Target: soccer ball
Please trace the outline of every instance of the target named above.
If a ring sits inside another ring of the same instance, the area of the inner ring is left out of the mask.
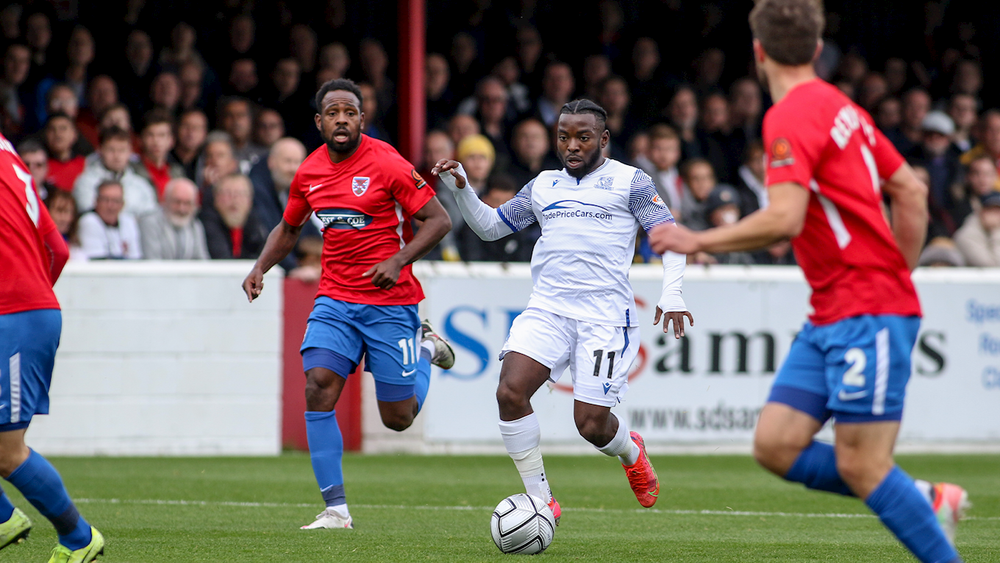
[[[501,501],[492,513],[490,526],[492,537],[496,545],[502,553],[531,554],[542,553],[552,542],[555,526],[555,519],[550,509],[542,499],[525,493],[518,493],[510,496]]]

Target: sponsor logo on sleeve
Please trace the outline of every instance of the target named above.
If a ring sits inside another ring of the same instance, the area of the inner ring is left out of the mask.
[[[411,169],[411,175],[415,185],[416,189],[421,189],[427,185],[427,183],[415,169]]]
[[[770,166],[772,168],[787,166],[794,163],[794,159],[791,145],[787,139],[782,137],[775,140],[771,145]]]
[[[352,181],[352,190],[355,195],[359,197],[363,195],[368,189],[370,184],[370,177],[354,177]]]

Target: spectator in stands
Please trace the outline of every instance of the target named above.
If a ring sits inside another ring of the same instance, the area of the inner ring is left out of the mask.
[[[705,230],[709,228],[709,221],[705,208],[708,197],[716,187],[716,177],[711,164],[708,160],[701,158],[695,158],[686,161],[681,168],[681,172],[686,188],[682,201],[680,217],[680,223],[693,230]]]
[[[667,204],[675,218],[678,222],[682,216],[682,202],[685,189],[678,166],[680,162],[681,152],[680,137],[672,127],[664,124],[658,124],[648,129],[648,139],[649,145],[648,156],[640,156],[636,158],[638,164],[653,180],[659,195]]]
[[[54,85],[48,90],[48,94],[45,98],[46,108],[46,114],[63,113],[76,123],[78,119],[79,111],[79,101],[77,95],[71,87],[66,84],[60,83]],[[79,134],[79,129],[77,129],[77,137],[73,147],[73,152],[76,154],[87,155],[93,152],[94,148],[88,141]]]
[[[767,207],[768,203],[768,193],[764,184],[765,176],[765,154],[763,144],[759,139],[750,142],[745,151],[744,161],[737,174],[738,180],[735,186],[739,195],[741,206],[741,216],[745,216],[759,209]]]
[[[902,115],[902,105],[899,99],[891,96],[887,96],[878,102],[872,115],[876,125],[882,132],[888,132],[897,129],[901,123]]]
[[[99,131],[111,128],[116,127],[128,132],[131,140],[134,153],[141,153],[141,141],[134,131],[132,117],[129,109],[124,103],[117,103],[108,108],[101,117],[99,123]],[[100,141],[100,135],[98,135],[98,144]]]
[[[117,85],[111,77],[105,74],[101,74],[91,79],[86,95],[87,107],[80,109],[76,119],[77,126],[81,136],[93,146],[99,145],[99,119],[110,107],[119,102]]]
[[[515,38],[516,45],[515,56],[521,72],[521,81],[528,89],[531,96],[535,97],[539,95],[541,90],[542,73],[544,66],[542,62],[542,55],[544,51],[543,39],[536,28],[528,24],[522,24],[517,27]]]
[[[698,142],[697,130],[698,118],[698,108],[697,99],[694,89],[686,85],[682,85],[676,90],[667,107],[668,116],[671,124],[680,135],[683,161],[702,156],[702,152]]]
[[[296,171],[306,157],[306,149],[298,140],[291,138],[284,138],[275,142],[266,159],[256,165],[249,176],[254,188],[253,209],[268,232],[280,223],[289,195],[289,189]]]
[[[259,81],[256,60],[249,58],[240,58],[231,63],[228,75],[228,82],[225,91],[227,94],[245,98],[249,100],[257,100],[259,97]]]
[[[163,201],[166,185],[171,179],[185,176],[184,168],[170,157],[170,152],[174,147],[175,142],[173,128],[173,120],[170,114],[161,109],[154,109],[146,114],[140,137],[142,151],[139,156],[139,160],[134,167],[137,173],[154,187],[159,201]]]
[[[509,106],[515,115],[522,115],[528,113],[531,108],[531,101],[530,94],[526,86],[519,81],[520,77],[520,69],[517,64],[516,59],[512,56],[507,56],[500,60],[494,67],[491,74],[501,80],[507,90]]]
[[[536,110],[539,118],[547,127],[551,127],[555,124],[560,110],[564,104],[570,100],[576,87],[572,71],[569,65],[560,61],[552,61],[545,68],[542,83],[542,93],[536,103]]]
[[[235,150],[230,136],[225,131],[212,131],[206,138],[203,151],[203,156],[200,160],[201,166],[196,183],[200,188],[202,196],[202,204],[204,208],[210,208],[213,186],[222,178],[240,172],[239,162],[235,159]]]
[[[181,86],[179,77],[173,72],[168,71],[157,74],[153,80],[150,89],[150,99],[152,108],[165,111],[171,116],[176,115],[180,107],[181,91]]]
[[[741,131],[745,140],[759,138],[760,134],[763,114],[762,109],[762,96],[759,83],[756,79],[745,77],[734,82],[730,89],[729,101],[730,117],[730,124],[733,130]]]
[[[595,101],[599,99],[601,94],[604,81],[611,76],[611,61],[605,54],[595,54],[585,57],[583,64],[583,87],[584,97]]]
[[[389,59],[385,49],[379,41],[373,38],[366,38],[361,41],[359,47],[359,61],[364,82],[371,85],[375,90],[377,101],[377,113],[370,115],[366,114],[366,120],[378,118],[380,122],[385,122],[385,117],[390,114],[395,105],[395,84],[387,74]]]
[[[961,157],[961,162],[967,166],[973,160],[984,155],[992,158],[996,167],[1000,168],[1000,110],[994,109],[984,111],[979,121],[979,126],[978,143]]]
[[[181,177],[170,180],[166,185],[163,195],[163,205],[155,211],[140,218],[139,223],[143,255],[144,259],[169,260],[209,260],[205,231],[201,221],[197,218],[199,193],[196,185],[187,178]]]
[[[263,90],[262,97],[263,105],[276,111],[284,123],[295,129],[295,135],[300,135],[300,129],[311,124],[304,108],[309,108],[310,97],[301,86],[301,68],[297,60],[291,56],[278,60],[271,74],[271,83]]]
[[[728,99],[721,91],[713,91],[704,96],[699,114],[700,118],[700,125],[697,131],[697,139],[703,155],[712,163],[720,182],[730,182],[735,176],[740,163],[744,147],[744,141],[733,133],[730,125]]]
[[[952,141],[957,148],[964,153],[971,149],[973,145],[972,133],[977,121],[978,102],[973,96],[966,94],[955,94],[948,100],[947,113],[954,123],[955,131],[952,136]]]
[[[98,186],[111,179],[123,189],[124,211],[136,217],[155,211],[157,204],[157,196],[155,188],[145,179],[135,172],[130,165],[130,160],[133,154],[129,134],[120,128],[112,127],[101,131],[101,142],[98,151],[98,159],[89,163],[74,183],[73,194],[79,209],[87,210],[93,207]]]
[[[289,54],[298,61],[302,75],[309,77],[313,75],[316,69],[318,43],[316,32],[309,26],[305,24],[297,24],[292,26],[289,35]]]
[[[236,97],[227,97],[220,102],[218,124],[219,128],[229,134],[234,151],[234,156],[239,164],[239,170],[245,174],[264,156],[266,150],[254,144],[251,139],[253,115],[251,103],[246,98]]]
[[[425,61],[425,87],[427,128],[432,129],[445,127],[449,118],[452,114],[454,101],[448,86],[450,75],[447,59],[442,55],[435,53],[429,53]]]
[[[466,224],[458,237],[460,244],[459,250],[463,261],[509,262],[529,262],[535,244],[541,233],[537,223],[501,239],[493,241],[483,241]],[[489,180],[486,191],[482,196],[482,201],[491,207],[496,208],[512,199],[520,188],[510,177],[499,173]]]
[[[31,52],[27,45],[20,43],[11,43],[4,52],[2,74],[0,78],[0,129],[6,137],[17,139],[24,131],[26,109],[22,97],[25,93],[22,89],[29,75],[31,59]]]
[[[900,57],[892,57],[886,60],[883,70],[883,74],[885,78],[888,95],[899,95],[907,85],[909,81],[909,76],[908,63]]]
[[[448,127],[448,133],[451,138],[453,143],[457,146],[461,141],[467,137],[480,134],[480,128],[478,123],[472,116],[461,114],[456,114],[449,120]]]
[[[44,130],[45,145],[49,158],[48,162],[49,172],[48,181],[56,187],[66,191],[72,191],[74,183],[79,175],[83,172],[85,161],[84,156],[73,153],[73,147],[77,140],[78,134],[74,122],[67,115],[60,113],[50,114]],[[90,209],[91,201],[86,208]]]
[[[501,80],[493,76],[487,76],[481,80],[476,89],[474,110],[480,124],[480,132],[487,137],[496,150],[500,164],[505,167],[510,158],[510,151],[507,145],[507,140],[511,124],[517,118],[509,104],[509,97],[505,87]]]
[[[61,191],[48,181],[49,173],[48,158],[44,146],[38,141],[33,139],[29,139],[21,142],[17,146],[17,150],[32,177],[35,186],[38,191],[40,196],[44,199],[54,191]]]
[[[971,160],[964,168],[964,183],[955,185],[953,196],[954,205],[951,211],[954,224],[961,226],[970,214],[980,209],[980,201],[988,195],[997,191],[998,179],[998,171],[992,156],[981,154]]]
[[[204,225],[210,257],[214,259],[254,259],[258,257],[265,243],[268,233],[259,219],[251,211],[253,203],[253,187],[249,179],[241,174],[231,174],[219,180],[213,187],[213,207],[202,209],[201,220]]]
[[[388,132],[384,128],[380,115],[379,108],[379,98],[375,89],[372,85],[365,83],[359,83],[358,86],[362,93],[362,111],[365,116],[363,133],[373,138],[384,141],[389,142],[390,140]]]
[[[334,42],[324,46],[319,53],[319,65],[320,69],[328,71],[332,77],[331,79],[340,78],[345,78],[351,65],[351,60],[349,52],[345,45],[339,42]],[[297,60],[300,64],[301,68],[301,61]]]
[[[75,200],[69,192],[56,189],[50,191],[44,202],[57,229],[70,249],[70,259],[87,258],[81,252],[78,229],[79,217]]]
[[[170,43],[160,51],[159,64],[162,68],[178,71],[186,64],[194,63],[202,66],[206,63],[196,47],[197,33],[194,27],[187,22],[181,21],[174,26],[170,34]]]
[[[89,80],[90,67],[94,60],[95,54],[95,46],[93,37],[89,30],[81,25],[76,25],[70,33],[67,45],[66,58],[66,64],[62,72],[54,73],[39,82],[36,88],[37,93],[40,99],[46,95],[49,88],[57,83],[65,84],[71,89],[78,104],[84,101],[85,89]],[[44,113],[38,116],[41,123],[46,117]]]
[[[661,59],[658,45],[655,40],[649,37],[642,37],[637,39],[633,47],[631,60],[633,72],[631,77],[633,81],[630,85],[632,102],[631,107],[636,119],[641,123],[647,123],[657,118],[661,112],[663,92],[671,86],[660,68]]]
[[[183,167],[185,176],[192,180],[197,180],[197,167],[199,158],[208,133],[208,121],[203,111],[196,109],[189,109],[182,113],[178,121],[176,142],[170,156]]]
[[[253,143],[269,151],[273,144],[278,140],[285,136],[285,124],[281,115],[275,109],[265,108],[258,111],[254,121],[253,136]]]
[[[628,145],[628,162],[639,168],[643,158],[648,159],[649,149],[649,136],[647,132],[643,131],[639,131],[630,138]]]
[[[425,136],[423,161],[421,175],[434,189],[441,204],[447,211],[452,222],[452,229],[426,257],[432,260],[458,261],[460,257],[458,250],[457,236],[465,224],[464,219],[452,192],[443,185],[439,176],[430,174],[431,168],[439,161],[443,159],[449,160],[455,158],[455,146],[448,134],[441,130],[432,130]]]
[[[181,92],[179,106],[182,112],[194,109],[204,110],[206,106],[205,96],[204,96],[205,68],[202,63],[193,60],[185,63],[178,69],[178,75],[181,86]]]
[[[956,64],[950,91],[953,94],[963,94],[978,98],[983,85],[983,77],[981,65],[977,60],[967,59],[963,59]]]
[[[478,47],[475,39],[468,32],[459,32],[453,36],[450,49],[451,65],[450,89],[458,101],[474,94],[474,86],[483,73],[480,63]]]
[[[52,40],[51,23],[48,16],[43,11],[36,11],[24,17],[25,29],[24,37],[32,52],[32,68],[28,83],[34,83],[51,73],[51,69],[54,65],[49,52]]]
[[[954,208],[951,191],[951,186],[958,180],[960,172],[959,151],[951,145],[951,136],[954,132],[954,123],[944,112],[935,110],[927,113],[922,123],[923,137],[921,144],[912,149],[906,156],[918,162],[927,169],[930,178],[929,189],[929,206],[943,211]],[[947,233],[952,234],[957,225],[947,229]]]
[[[79,236],[83,255],[90,259],[137,259],[142,258],[140,231],[135,217],[123,210],[125,204],[123,186],[117,181],[110,178],[99,183],[94,191],[96,196],[89,206],[94,209],[85,213],[79,219]]]
[[[153,51],[152,41],[148,33],[139,29],[133,29],[127,37],[124,51],[125,61],[120,71],[114,74],[119,86],[119,93],[122,100],[135,116],[141,116],[147,107],[145,96],[149,91],[149,86],[154,76]]]
[[[517,186],[523,186],[544,170],[562,168],[550,149],[549,134],[543,123],[533,118],[527,118],[516,125],[513,130],[512,143],[513,154],[511,164],[506,168],[508,174]]]
[[[622,161],[627,160],[626,146],[629,138],[633,132],[635,125],[629,114],[630,97],[627,83],[624,78],[616,75],[607,77],[599,86],[599,95],[595,100],[604,108],[608,115],[606,125],[611,137],[609,144],[611,148],[612,158]]]
[[[740,203],[739,196],[735,189],[725,184],[721,184],[715,187],[706,200],[704,210],[709,222],[712,227],[719,227],[734,224],[740,219]],[[733,252],[713,254],[707,263],[712,263],[736,265],[749,265],[754,263],[753,256],[748,252]],[[694,260],[698,261],[699,257],[697,255]]]
[[[488,138],[482,135],[470,135],[457,144],[456,157],[466,170],[468,183],[480,194],[486,189],[488,179],[493,169],[495,161],[495,151]]]
[[[902,119],[898,129],[886,132],[886,135],[901,154],[908,154],[917,146],[921,144],[923,139],[923,121],[930,109],[932,100],[927,91],[921,88],[913,88],[904,93],[902,100]]]
[[[955,233],[954,240],[962,254],[967,265],[975,267],[1000,267],[1000,193],[994,192],[981,199],[981,207],[978,212],[970,214],[960,229]]]
[[[862,80],[857,93],[857,104],[872,114],[875,110],[877,102],[891,93],[887,79],[881,74],[877,72],[869,72]]]

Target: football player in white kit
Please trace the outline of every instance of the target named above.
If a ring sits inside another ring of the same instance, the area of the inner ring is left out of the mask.
[[[647,232],[658,225],[675,221],[664,202],[659,198],[650,177],[638,169],[603,156],[602,151],[609,141],[604,108],[583,98],[563,105],[558,120],[557,150],[565,169],[541,172],[510,201],[495,209],[479,201],[474,189],[467,189],[466,175],[458,161],[440,160],[432,171],[451,189],[468,224],[483,240],[496,240],[538,222],[543,230],[531,257],[533,288],[526,310],[515,319],[500,355],[502,365],[497,393],[501,432],[507,450],[520,473],[527,492],[547,501],[558,523],[561,511],[546,480],[540,448],[540,428],[529,399],[547,380],[555,381],[569,367],[574,389],[574,419],[580,435],[606,455],[620,458],[638,502],[646,508],[655,504],[659,490],[658,479],[646,455],[642,437],[610,411],[625,395],[628,373],[639,350],[636,307],[628,275],[640,224]],[[655,325],[663,318],[664,332],[672,320],[676,339],[684,334],[684,316],[694,323],[680,294],[685,255],[670,253],[664,256],[663,292],[656,309]]]

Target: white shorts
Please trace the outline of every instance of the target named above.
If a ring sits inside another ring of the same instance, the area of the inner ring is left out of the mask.
[[[610,407],[620,402],[628,389],[628,374],[637,356],[640,344],[638,327],[620,327],[590,323],[565,317],[537,308],[528,308],[514,320],[508,337],[500,353],[500,361],[509,352],[517,352],[533,359],[550,369],[550,381],[557,382],[566,368],[570,369],[575,399],[585,403]]]

